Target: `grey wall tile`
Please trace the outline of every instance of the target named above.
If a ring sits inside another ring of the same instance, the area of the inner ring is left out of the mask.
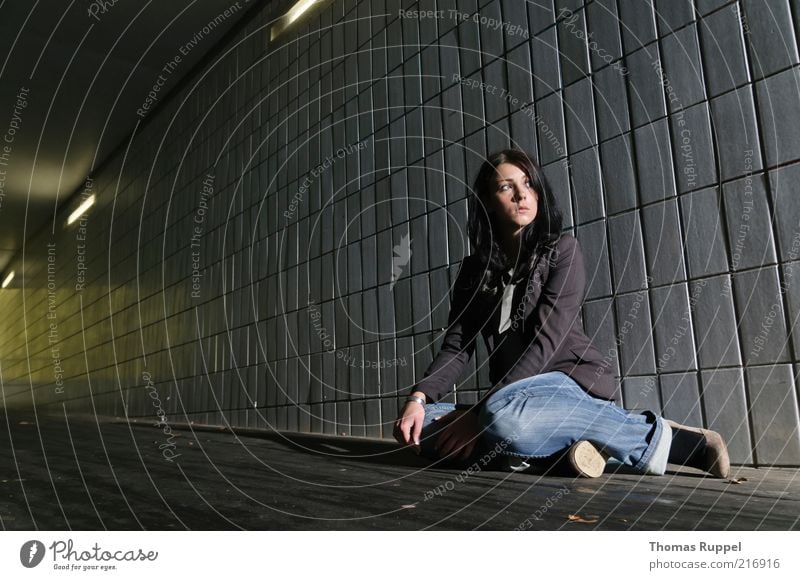
[[[508,117],[503,117],[485,128],[487,151],[493,152],[510,147],[511,143],[509,121]]]
[[[595,103],[599,137],[601,141],[627,132],[630,128],[627,93],[625,87],[625,77],[618,68],[611,66],[598,71],[593,77],[595,91]]]
[[[788,314],[790,335],[794,360],[798,360],[800,353],[800,284],[797,279],[800,274],[800,263],[796,262],[792,262],[782,266],[782,272],[783,277],[781,290],[785,293]]]
[[[483,25],[479,27],[480,31],[480,42],[481,52],[484,58],[500,56],[504,51],[504,38],[503,29],[497,27]],[[502,22],[501,8],[499,2],[491,2],[480,7],[478,13],[480,18],[484,17],[488,19],[492,22]]]
[[[727,275],[703,279],[689,284],[689,302],[692,307],[692,316],[696,328],[697,354],[702,368],[711,368],[740,365],[742,361],[739,351],[737,328],[739,323],[734,309],[730,278]]]
[[[382,398],[380,401],[380,408],[383,419],[381,426],[381,432],[380,437],[389,440],[393,439],[393,433],[394,429],[393,420],[388,419],[391,417],[397,417],[400,411],[401,405],[398,399],[392,398]]]
[[[666,118],[649,125],[644,126],[634,131],[634,140],[639,181],[640,200],[645,203],[667,198],[675,195],[675,183],[673,173],[673,162],[669,142],[669,131]]]
[[[711,106],[714,134],[719,153],[722,179],[731,179],[762,168],[762,160],[759,145],[759,138],[756,123],[752,92],[749,86],[725,94],[712,100]]]
[[[592,97],[592,87],[590,79],[586,78],[566,87],[564,91],[564,103],[568,148],[570,152],[580,151],[590,146],[597,144],[597,137],[595,128],[594,109]]]
[[[734,274],[733,285],[741,331],[741,347],[745,365],[768,364],[788,361],[787,334],[783,307],[776,267],[771,267]]]
[[[534,93],[537,100],[561,88],[558,46],[556,38],[556,28],[552,27],[531,38],[530,42],[531,56],[533,68]]]
[[[351,397],[362,397],[366,395],[365,371],[364,365],[367,360],[365,350],[363,345],[354,345],[351,341],[351,346],[343,352],[341,364],[344,365],[348,372],[347,389]]]
[[[666,115],[664,92],[657,70],[660,63],[656,45],[651,45],[626,56],[625,65],[630,74],[627,76],[630,107],[634,126],[638,126],[662,117]]]
[[[565,131],[561,95],[554,94],[538,101],[536,105],[537,123],[537,136],[540,152],[540,164],[545,165],[566,155]]]
[[[699,14],[704,15],[709,13],[730,2],[732,0],[695,0],[695,8]]]
[[[800,206],[797,202],[797,185],[800,181],[800,164],[794,164],[769,172],[769,179],[771,200],[774,211],[777,228],[779,252],[781,261],[797,260],[800,255]]]
[[[462,84],[461,88],[463,107],[463,121],[465,134],[470,134],[480,129],[484,126],[484,93],[475,85]],[[470,81],[479,83],[482,81],[480,73],[475,73],[469,77]]]
[[[671,372],[696,369],[695,347],[693,339],[693,326],[689,303],[688,293],[685,283],[651,289],[655,342],[656,367],[659,372]]]
[[[459,56],[460,66],[463,76],[472,74],[480,68],[481,64],[481,57],[479,48],[480,44],[480,24],[471,19],[469,19],[459,23],[457,27],[458,36]],[[467,12],[461,5],[460,7],[462,11]]]
[[[598,156],[596,148],[591,148],[570,156],[571,172],[576,199],[575,211],[577,224],[581,224],[604,216],[602,189],[600,178],[600,169]]]
[[[337,411],[338,403],[324,403],[322,406],[322,415],[323,419],[322,421],[324,434],[335,435],[333,434],[339,435],[343,433],[337,431]],[[270,418],[268,415],[268,419],[273,425],[277,424],[278,418]]]
[[[460,112],[462,110],[461,85],[455,85],[443,91],[442,96],[442,106],[443,136],[446,141],[456,141],[464,136],[464,120]]]
[[[727,272],[728,268],[728,261],[725,244],[725,222],[722,216],[717,190],[713,188],[695,192],[681,197],[680,202],[685,234],[689,273],[692,278]]]
[[[508,115],[509,111],[508,103],[505,97],[509,90],[506,74],[506,64],[503,59],[495,59],[483,68],[483,74],[485,81],[493,87],[498,87],[497,91],[487,92],[485,96],[485,107],[486,121],[490,123],[496,122],[499,119]],[[500,91],[505,89],[505,93]]]
[[[613,300],[609,299],[585,301],[583,309],[584,330],[593,345],[602,354],[601,364],[605,369],[605,373],[619,376],[618,352],[615,333]]]
[[[571,197],[571,190],[569,170],[566,158],[547,165],[542,168],[555,198],[556,202],[562,213],[563,219],[562,227],[566,228],[572,228],[574,224],[574,214],[573,203]]]
[[[776,259],[764,174],[728,182],[723,186],[724,202],[725,203],[731,259],[731,269],[738,270],[773,263]]]
[[[559,52],[562,80],[565,86],[570,84],[587,75],[589,70],[586,36],[586,18],[584,10],[577,10],[560,21],[557,26],[558,32]]]
[[[761,78],[798,63],[798,53],[795,36],[795,32],[792,22],[788,0],[769,1],[763,0],[744,0],[742,4],[744,9],[742,17],[745,24],[754,78]]]
[[[519,27],[514,29],[509,28],[506,32],[505,36],[506,48],[510,49],[518,45],[527,46],[527,40],[531,35],[529,28],[527,3],[523,4],[512,0],[501,0],[502,16],[503,21],[508,22],[511,27]]]
[[[622,50],[619,23],[616,2],[612,0],[598,0],[587,5],[586,14],[588,34],[592,34],[589,41],[590,53],[590,58],[593,70],[598,70],[622,57]],[[590,44],[594,41],[595,45]]]
[[[477,174],[478,170],[485,160],[488,153],[486,141],[486,130],[483,128],[477,132],[467,136],[464,142],[464,146],[466,154],[466,175],[472,176]]]
[[[748,75],[744,52],[743,35],[738,14],[732,10],[727,9],[718,11],[703,19],[700,26],[701,44],[704,60],[705,76],[708,86],[709,95],[715,96],[740,86],[748,80]]]
[[[603,184],[606,195],[606,201],[608,209],[608,213],[612,215],[616,213],[634,208],[637,203],[637,192],[634,168],[634,151],[632,146],[630,134],[625,134],[605,142],[600,145]]]
[[[776,365],[772,366],[747,368],[746,372],[752,419],[755,444],[755,459],[759,465],[797,465],[800,460],[800,432],[798,425],[797,399],[791,365]]]
[[[655,374],[655,363],[652,328],[648,293],[645,289],[635,293],[622,295],[616,299],[617,338],[621,376]],[[624,404],[628,405],[627,397]],[[628,396],[623,390],[623,396]]]
[[[382,360],[391,361],[396,361],[396,364],[391,365],[387,364],[382,368],[379,369],[380,393],[384,396],[390,396],[396,394],[400,388],[397,381],[396,367],[408,365],[408,361],[396,356],[395,344],[392,339],[379,341],[379,350]]]
[[[556,12],[553,5],[553,0],[542,0],[540,1],[527,3],[529,19],[529,29],[531,34],[535,34],[555,23],[556,17]]]
[[[397,333],[401,335],[406,336],[412,332],[414,323],[412,310],[408,307],[412,299],[410,283],[410,279],[406,277],[402,277],[394,283],[392,291],[394,297],[395,315]]]
[[[700,57],[700,52],[696,25],[692,24],[662,39],[662,57],[665,89],[667,89],[667,104],[670,112],[693,105],[705,98],[704,82]]]
[[[655,5],[655,17],[660,36],[664,36],[670,32],[676,30],[694,19],[694,8],[691,0],[656,0]]]
[[[365,436],[367,437],[376,438],[381,436],[382,430],[382,422],[380,401],[377,399],[369,399],[364,401],[365,411]],[[392,417],[392,420],[396,416],[396,412]]]
[[[762,137],[766,150],[766,159],[768,166],[800,159],[800,72],[796,67],[768,78],[756,85],[759,104],[759,116],[761,121]]]
[[[675,112],[670,118],[673,140],[673,151],[676,168],[678,192],[686,192],[717,183],[717,169],[711,130],[709,107],[707,103],[701,103],[683,111]]]
[[[586,266],[587,283],[586,298],[589,299],[612,295],[612,287],[610,269],[608,257],[608,244],[606,238],[606,232],[605,221],[600,220],[586,225],[576,227],[576,235],[583,253]]]
[[[608,223],[610,235],[612,268],[614,274],[615,292],[627,292],[641,289],[645,287],[645,263],[641,229],[638,212],[634,211],[610,217]]]
[[[421,136],[423,133],[423,113],[421,108],[416,108],[405,115],[406,129],[406,158],[409,163],[414,163],[423,158],[424,154],[423,145],[424,141]],[[356,159],[355,155],[351,155],[347,159]]]
[[[416,374],[417,365],[421,365],[424,360],[430,362],[431,356],[427,349],[417,353],[414,349],[412,339],[408,337],[402,337],[395,340],[395,354],[396,358],[402,361],[408,361],[408,364],[396,366],[397,386],[401,393],[409,393],[408,388],[422,377]]]
[[[701,402],[699,395],[699,390],[697,373],[678,373],[672,374],[660,375],[660,381],[661,395],[663,402],[664,417],[682,424],[694,426],[699,426],[703,424]]]
[[[465,256],[469,254],[469,249],[468,240],[463,228],[459,229],[454,227],[448,227],[448,247],[450,262],[460,261]],[[467,200],[465,199],[449,206],[448,209],[451,215],[451,223],[462,224],[467,223]]]
[[[618,0],[624,50],[628,54],[643,46],[648,44],[655,39],[655,23],[652,0]]]
[[[741,369],[716,369],[708,371],[702,371],[701,376],[704,406],[706,413],[705,426],[720,433],[725,440],[732,463],[752,463],[752,451],[743,373]]]
[[[423,102],[427,102],[439,93],[441,89],[441,83],[439,75],[443,75],[448,73],[452,74],[452,71],[443,72],[440,68],[440,59],[439,48],[435,43],[422,48],[420,57],[422,96]],[[360,102],[360,110],[369,110],[367,104]]]
[[[684,265],[682,242],[683,237],[678,214],[677,200],[671,200],[666,202],[648,206],[642,209],[643,230],[644,234],[647,268],[655,285],[672,283],[687,279]]]
[[[653,375],[645,377],[624,377],[621,382],[623,399],[625,408],[634,411],[643,411],[648,410],[658,413],[661,408],[661,403],[659,399],[659,390],[657,377]]]
[[[421,275],[413,276],[411,280],[412,286],[413,327],[414,333],[426,332],[431,330],[431,323],[430,318],[431,306],[430,302],[428,276],[425,274]]]
[[[529,103],[533,100],[533,78],[530,55],[530,48],[526,42],[509,52],[505,64],[507,71],[508,85],[508,89],[511,95],[519,100],[518,108],[524,104]],[[516,109],[512,106],[512,111]]]
[[[537,159],[537,135],[535,122],[531,113],[532,107],[512,113],[510,117],[510,126],[512,143],[513,147],[526,151]]]

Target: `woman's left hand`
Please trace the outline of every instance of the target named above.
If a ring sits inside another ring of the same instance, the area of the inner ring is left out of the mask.
[[[438,423],[447,423],[438,433],[435,446],[440,456],[445,457],[452,453],[451,459],[467,459],[473,451],[480,435],[480,427],[477,414],[465,409],[457,409],[437,419]]]

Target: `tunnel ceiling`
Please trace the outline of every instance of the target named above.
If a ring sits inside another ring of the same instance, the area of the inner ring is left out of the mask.
[[[101,164],[149,114],[145,107],[148,94],[156,88],[152,105],[157,107],[164,97],[250,8],[246,1],[217,0],[126,2],[55,1],[23,2],[19,0],[0,3],[0,273],[23,245],[23,240],[45,227],[62,227],[54,217],[56,209],[78,189],[89,174]]]

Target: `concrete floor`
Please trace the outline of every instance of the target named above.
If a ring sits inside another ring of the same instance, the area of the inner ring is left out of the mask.
[[[592,480],[553,475],[553,470],[541,469],[539,474],[502,472],[483,468],[464,478],[459,470],[436,466],[389,442],[302,435],[234,434],[218,429],[175,430],[173,439],[151,424],[132,424],[116,419],[66,415],[45,417],[4,411],[0,415],[0,519],[3,530],[112,530],[229,529],[266,530],[422,530],[598,529],[603,530],[800,530],[800,469],[735,468],[739,484],[708,478],[690,468],[658,477],[611,473]]]

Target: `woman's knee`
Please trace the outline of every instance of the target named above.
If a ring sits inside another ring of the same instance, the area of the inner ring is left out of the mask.
[[[516,449],[520,445],[526,449],[544,447],[551,447],[554,439],[562,439],[565,431],[569,431],[571,409],[554,398],[537,396],[515,396],[496,400],[493,405],[487,404],[481,410],[479,417],[482,427],[489,441],[504,441],[515,442],[509,450],[523,452]]]
[[[479,423],[483,432],[489,441],[514,440],[519,437],[520,432],[524,430],[526,418],[525,414],[520,412],[519,408],[521,400],[513,398],[508,398],[504,400],[496,400],[492,405],[489,399],[479,412]],[[534,405],[530,404],[529,408]]]

